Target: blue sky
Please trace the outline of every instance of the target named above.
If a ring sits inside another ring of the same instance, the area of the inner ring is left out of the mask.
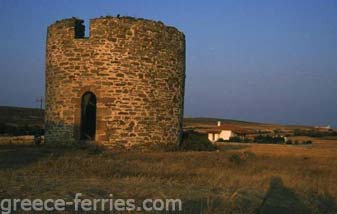
[[[250,1],[246,0],[206,1],[172,0],[168,1],[148,0],[110,0],[80,1],[60,0],[56,1],[42,0],[0,0],[0,105],[39,107],[35,99],[44,94],[44,78],[45,42],[47,26],[59,19],[75,16],[84,19],[87,25],[90,18],[118,14],[160,20],[166,24],[175,26],[186,34],[187,46],[187,71],[185,105],[185,116],[194,116],[217,117],[274,123],[320,125],[337,125],[337,0],[268,0]]]

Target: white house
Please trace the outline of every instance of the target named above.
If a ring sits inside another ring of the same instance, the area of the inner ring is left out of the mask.
[[[230,140],[230,138],[236,136],[236,135],[232,130],[228,130],[224,129],[223,128],[220,121],[218,121],[217,126],[214,130],[209,130],[208,133],[208,139],[213,143],[219,140],[220,139],[226,140]]]
[[[211,142],[215,142],[219,140],[220,139],[226,140],[230,140],[230,138],[236,136],[234,132],[231,130],[218,130],[220,131],[213,130],[215,131],[210,131],[208,134],[208,138]]]

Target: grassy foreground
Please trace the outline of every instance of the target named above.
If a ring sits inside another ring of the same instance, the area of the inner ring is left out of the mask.
[[[182,198],[184,213],[279,213],[329,213],[337,213],[336,199],[337,195],[337,142],[333,140],[324,140],[310,146],[265,145],[243,144],[227,144],[221,147],[220,151],[212,152],[122,152],[116,153],[100,152],[90,149],[68,149],[28,146],[0,145],[0,198],[62,198],[72,200],[76,192],[82,193],[88,198],[106,198],[109,193],[113,193],[115,197],[140,199],[149,198]]]

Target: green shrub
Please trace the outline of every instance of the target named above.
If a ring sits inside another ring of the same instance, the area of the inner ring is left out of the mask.
[[[235,137],[230,137],[229,141],[232,142],[242,142],[241,138],[238,136],[233,136]]]
[[[285,143],[285,141],[284,137],[278,137],[280,136],[274,137],[273,137],[269,135],[259,135],[255,137],[254,140],[256,143],[260,143],[264,144],[262,143],[271,144],[281,144]]]
[[[183,133],[183,137],[182,142],[180,146],[180,150],[187,151],[213,151],[217,150],[217,147],[209,141],[206,134],[199,133],[194,131],[188,131]]]

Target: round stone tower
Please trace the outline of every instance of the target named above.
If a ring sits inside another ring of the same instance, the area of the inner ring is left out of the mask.
[[[126,148],[138,146],[146,147],[159,146],[177,146],[181,139],[182,131],[185,75],[185,37],[183,33],[172,27],[165,26],[164,23],[128,17],[103,17],[90,20],[90,37],[84,37],[85,28],[82,20],[74,18],[58,21],[48,27],[46,53],[46,98],[45,135],[46,143],[74,143],[91,141],[112,148]]]

